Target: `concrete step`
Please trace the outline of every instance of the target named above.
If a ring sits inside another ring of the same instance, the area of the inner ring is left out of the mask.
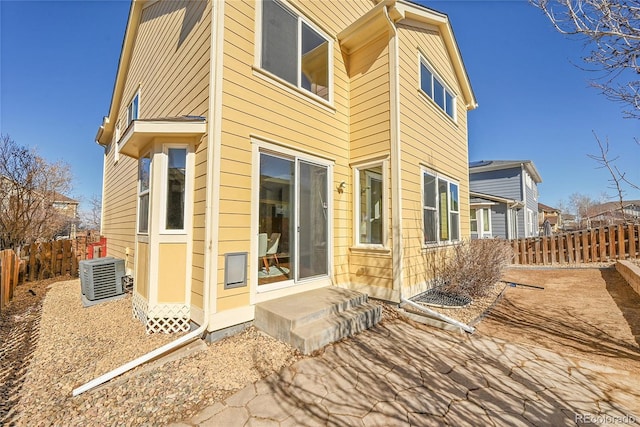
[[[328,344],[339,340],[346,337],[352,336],[373,326],[379,322],[381,318],[381,307],[370,303],[364,303],[348,310],[334,313],[310,323],[297,327],[291,331],[291,339],[290,344],[298,349],[305,354],[309,354],[316,350],[321,348]]]
[[[254,323],[256,327],[285,342],[289,342],[291,330],[329,315],[346,310],[359,305],[367,301],[368,295],[356,291],[335,287],[326,287],[264,302],[256,305],[255,318]]]
[[[323,336],[340,338],[350,335],[349,331],[357,332],[373,325],[380,319],[380,309],[371,311],[371,305],[367,303],[368,295],[356,291],[335,287],[326,287],[264,302],[256,305],[254,324],[259,329],[276,338],[295,346],[305,352],[310,352],[330,342]],[[319,347],[311,349],[314,345],[310,344],[304,344],[307,335],[312,342],[323,342]],[[332,332],[322,332],[327,327],[337,330]],[[294,340],[292,331],[299,331],[297,336]],[[316,328],[321,332],[313,333]],[[374,322],[369,323],[368,317]]]

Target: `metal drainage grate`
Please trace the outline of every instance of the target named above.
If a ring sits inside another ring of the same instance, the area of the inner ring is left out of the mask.
[[[422,293],[410,298],[411,301],[431,306],[460,308],[466,306],[472,302],[472,298],[451,293],[445,291],[440,288],[432,288]]]

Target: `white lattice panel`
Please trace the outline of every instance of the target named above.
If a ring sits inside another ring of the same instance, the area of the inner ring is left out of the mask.
[[[136,292],[133,292],[132,303],[133,317],[137,319],[146,325],[147,319],[148,303],[146,299]]]
[[[147,334],[156,333],[168,333],[185,332],[189,330],[190,312],[189,306],[181,304],[161,304],[150,307],[147,300],[139,294],[134,291],[132,300],[133,314],[134,318],[140,320],[144,326]]]
[[[189,330],[190,311],[189,306],[180,304],[159,304],[150,309],[147,315],[146,330],[147,333],[158,333],[156,332],[168,333],[185,332]]]

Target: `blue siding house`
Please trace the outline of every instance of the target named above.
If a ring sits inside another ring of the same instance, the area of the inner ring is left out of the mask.
[[[538,185],[542,180],[532,161],[528,160],[490,160],[484,161],[469,162],[470,184],[471,232],[472,238],[481,238],[498,237],[507,239],[538,236]]]

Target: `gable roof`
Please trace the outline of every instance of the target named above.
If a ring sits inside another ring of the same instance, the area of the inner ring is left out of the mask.
[[[376,0],[377,5],[346,28],[337,35],[342,50],[348,54],[372,40],[374,36],[391,30],[391,25],[395,26],[405,20],[425,24],[436,28],[441,35],[453,66],[456,77],[460,86],[467,110],[473,110],[478,106],[459,48],[452,29],[448,15],[414,2],[405,0]]]
[[[549,206],[539,202],[538,205],[538,209],[539,211],[550,212],[560,212],[560,209]]]
[[[536,183],[541,183],[542,179],[532,160],[481,160],[479,161],[474,161],[469,163],[469,173],[475,173],[507,169],[520,168],[524,168],[531,176]]]

